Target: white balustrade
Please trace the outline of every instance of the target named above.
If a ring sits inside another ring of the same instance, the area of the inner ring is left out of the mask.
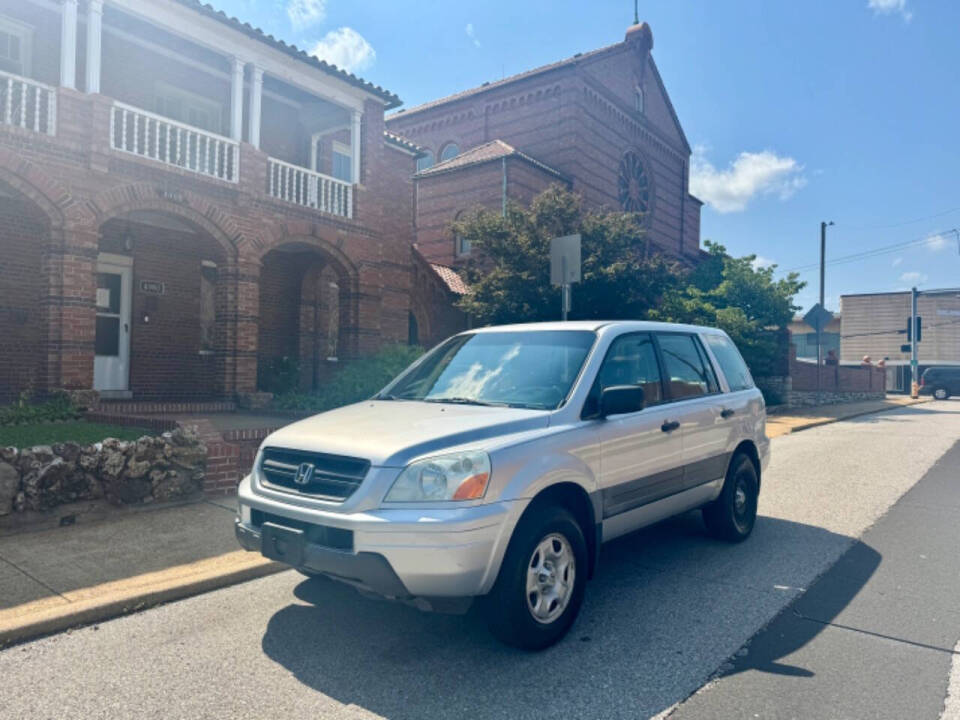
[[[190,126],[119,102],[113,102],[110,118],[110,142],[113,149],[151,159],[159,162],[230,182],[238,182],[239,143],[226,137]]]
[[[343,217],[353,218],[353,188],[351,184],[323,174],[273,158],[268,158],[268,192],[271,196],[285,201]]]
[[[56,133],[56,91],[53,87],[25,78],[0,71],[0,123],[19,127],[51,136]]]

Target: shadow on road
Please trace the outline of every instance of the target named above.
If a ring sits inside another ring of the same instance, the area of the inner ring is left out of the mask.
[[[604,545],[597,577],[590,583],[581,616],[566,640],[542,653],[530,654],[503,647],[489,636],[476,614],[449,616],[424,613],[406,605],[365,598],[346,585],[320,578],[301,582],[294,591],[298,601],[273,614],[262,640],[263,652],[306,685],[338,701],[388,718],[507,717],[646,717],[662,711],[697,689],[717,667],[852,545],[851,539],[816,527],[761,516],[751,540],[734,546],[707,538],[698,513],[692,513]],[[869,572],[851,578],[845,597],[835,597],[834,614],[840,611],[869,577]],[[778,665],[774,656],[766,662],[770,672],[803,672]],[[812,622],[809,637],[797,637],[797,643],[809,642],[819,627]]]

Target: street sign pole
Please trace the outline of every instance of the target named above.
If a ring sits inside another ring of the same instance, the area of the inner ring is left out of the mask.
[[[553,238],[550,244],[550,263],[551,285],[560,287],[561,293],[561,315],[563,321],[567,321],[569,313],[572,308],[572,284],[581,281],[581,237],[578,233],[573,235]]]
[[[911,316],[910,320],[911,330],[910,336],[911,352],[911,397],[915,399],[919,397],[918,362],[918,324],[917,320],[918,316],[918,290],[913,286],[911,294]]]

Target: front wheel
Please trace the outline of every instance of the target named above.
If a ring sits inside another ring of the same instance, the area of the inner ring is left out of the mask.
[[[526,650],[541,650],[557,642],[566,634],[576,618],[583,600],[587,575],[587,548],[582,529],[571,514],[562,507],[553,506],[529,512],[518,525],[510,542],[496,582],[490,594],[484,598],[484,609],[491,632],[503,643]]]
[[[946,388],[940,387],[935,389],[933,394],[935,399],[941,400],[945,400],[949,398],[950,394]]]
[[[702,509],[703,518],[708,530],[714,537],[731,542],[738,542],[744,540],[751,534],[756,520],[759,486],[757,471],[755,465],[749,457],[743,454],[736,454],[731,463],[720,496]]]

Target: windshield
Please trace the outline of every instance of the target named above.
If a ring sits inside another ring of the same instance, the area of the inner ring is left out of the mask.
[[[525,332],[491,332],[457,336],[437,347],[420,364],[408,371],[377,397],[388,400],[410,400],[547,409],[553,409],[562,404],[579,372],[596,337],[592,331],[544,331]]]

